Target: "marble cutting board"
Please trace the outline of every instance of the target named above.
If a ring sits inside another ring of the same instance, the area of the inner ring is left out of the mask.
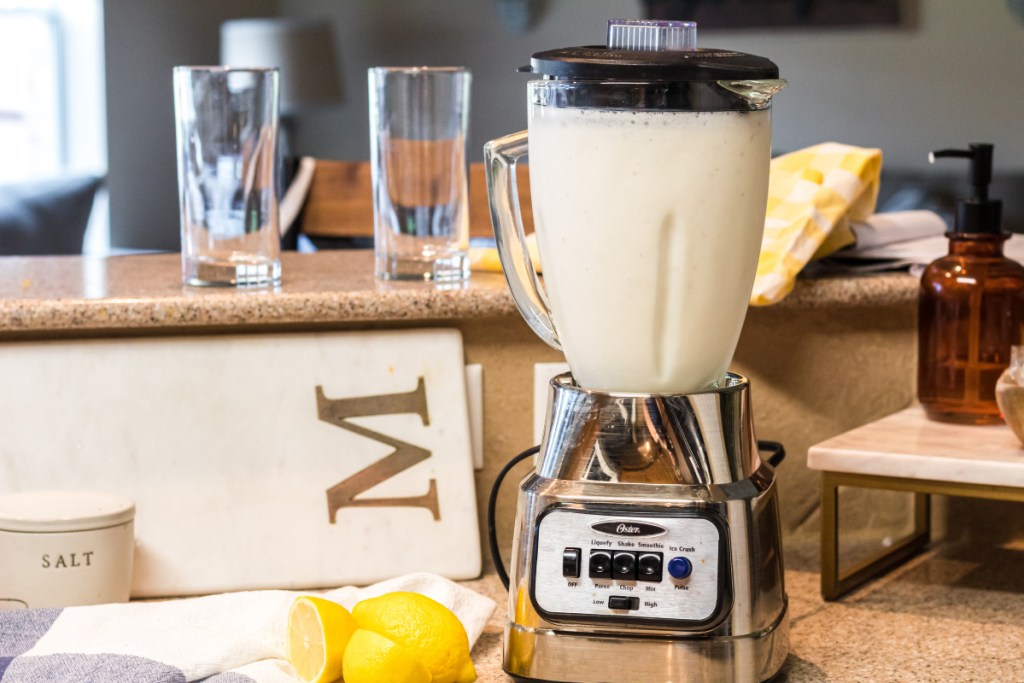
[[[306,588],[366,583],[413,571],[431,571],[456,579],[476,577],[481,568],[461,334],[454,329],[403,331],[283,334],[3,343],[0,352],[0,492],[40,489],[91,489],[131,495],[137,503],[134,597],[169,596],[255,588]]]

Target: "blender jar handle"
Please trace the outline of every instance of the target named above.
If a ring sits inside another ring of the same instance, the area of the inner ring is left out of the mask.
[[[543,341],[557,350],[561,348],[548,305],[546,295],[539,281],[526,245],[515,170],[517,161],[528,154],[528,131],[523,131],[488,142],[484,148],[487,187],[493,228],[501,264],[517,307],[531,328]]]

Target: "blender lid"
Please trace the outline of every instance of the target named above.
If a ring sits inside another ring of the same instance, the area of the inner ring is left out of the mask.
[[[767,58],[725,49],[691,47],[695,40],[695,25],[691,22],[668,22],[611,20],[609,24],[609,46],[585,46],[554,49],[533,54],[530,67],[523,67],[522,71],[563,79],[600,80],[633,80],[679,82],[686,81],[717,81],[778,79],[778,66]]]

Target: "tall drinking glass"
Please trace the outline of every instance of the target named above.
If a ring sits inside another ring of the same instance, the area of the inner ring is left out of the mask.
[[[374,199],[376,275],[382,279],[457,282],[468,279],[468,201],[465,144],[467,130],[471,74],[461,67],[374,67],[368,73],[372,178]]]
[[[174,80],[182,250],[183,282],[195,286],[269,286],[278,284],[281,278],[279,212],[276,190],[276,150],[279,109],[279,77],[277,69],[239,69],[219,67],[175,67]]]

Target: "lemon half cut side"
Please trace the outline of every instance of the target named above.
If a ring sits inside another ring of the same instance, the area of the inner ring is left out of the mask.
[[[301,596],[294,601],[289,611],[287,624],[286,645],[287,658],[298,678],[306,683],[331,683],[342,678],[344,652],[356,627],[356,623],[349,611],[342,606],[329,600],[312,596]]]

